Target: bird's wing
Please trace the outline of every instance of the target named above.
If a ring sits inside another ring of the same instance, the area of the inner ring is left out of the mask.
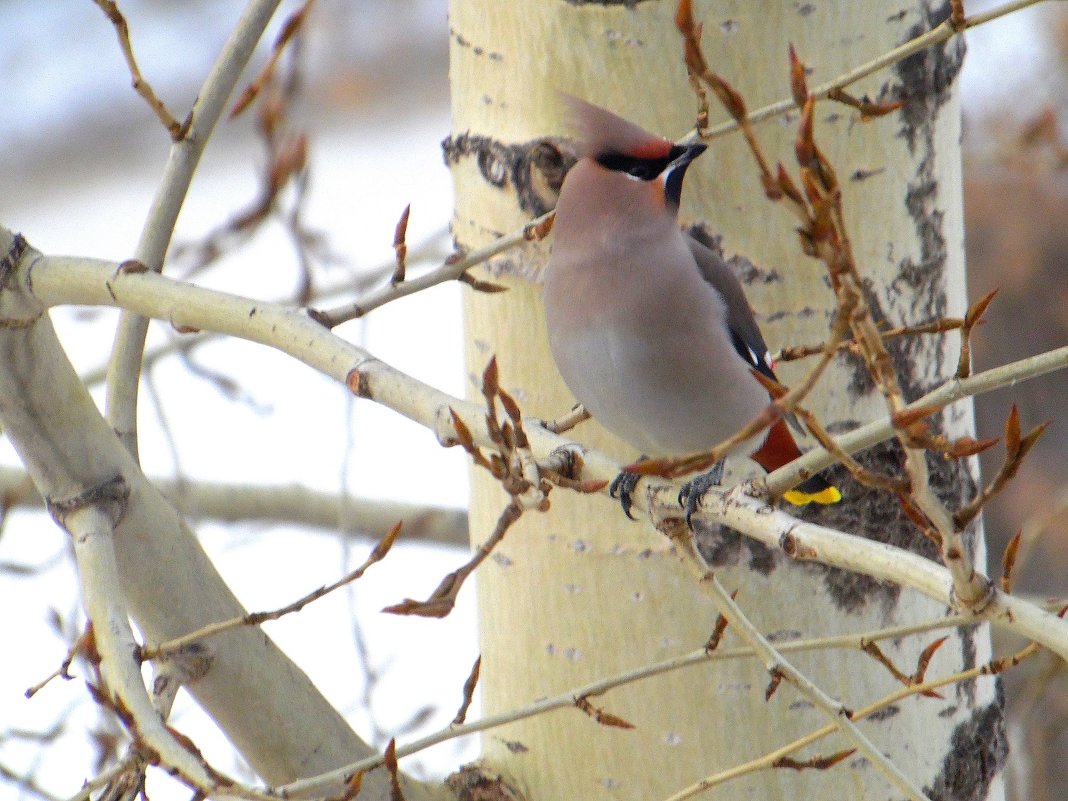
[[[738,354],[751,367],[772,380],[777,380],[772,368],[769,351],[760,331],[740,283],[728,266],[720,256],[692,237],[686,236],[687,241],[701,274],[724,298],[727,308],[727,323],[732,342]]]

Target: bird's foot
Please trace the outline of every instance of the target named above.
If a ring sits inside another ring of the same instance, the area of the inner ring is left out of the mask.
[[[705,473],[684,484],[679,493],[678,499],[679,505],[685,509],[686,526],[691,527],[691,518],[697,510],[702,498],[709,488],[721,485],[724,471],[724,462],[722,460],[714,465],[712,469]]]
[[[643,477],[637,474],[625,471],[621,471],[611,484],[609,490],[611,497],[619,500],[623,510],[627,517],[633,520],[637,519],[631,514],[631,509],[633,505],[632,496],[638,482]]]

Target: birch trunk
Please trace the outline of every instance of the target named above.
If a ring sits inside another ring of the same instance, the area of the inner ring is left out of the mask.
[[[520,226],[552,204],[562,168],[555,145],[566,132],[554,91],[560,89],[606,106],[654,131],[678,138],[693,126],[695,102],[686,80],[672,2],[582,3],[451,0],[450,16],[453,131],[445,150],[452,165],[457,199],[453,230],[460,246],[476,247]],[[609,499],[556,491],[549,514],[526,514],[478,576],[483,665],[481,687],[487,715],[596,679],[701,647],[713,628],[716,614],[648,524],[629,522]],[[924,52],[851,88],[855,95],[910,98],[902,112],[864,124],[845,106],[820,104],[816,138],[842,177],[850,231],[875,314],[896,325],[962,312],[966,308],[960,178],[958,72],[964,48],[958,40]],[[824,723],[820,715],[785,686],[765,703],[767,676],[757,663],[741,661],[687,669],[616,690],[592,702],[636,726],[631,730],[605,727],[574,709],[515,723],[484,739],[484,761],[530,799],[654,799],[788,742]],[[786,48],[792,43],[818,83],[877,56],[946,18],[949,8],[915,0],[869,0],[846,3],[698,3],[694,14],[704,22],[706,55],[754,108],[789,95]],[[717,141],[688,174],[682,216],[721,236],[725,256],[734,256],[770,347],[809,343],[825,338],[833,301],[821,264],[800,255],[790,215],[765,201],[743,140],[737,136]],[[791,564],[730,532],[700,532],[706,555],[757,625],[780,639],[861,631],[930,618],[945,611],[939,604],[842,572]],[[865,732],[933,798],[1000,799],[999,769],[1005,757],[1000,692],[987,680],[951,688],[944,699],[912,698],[863,725]],[[538,290],[529,280],[544,263],[548,247],[531,247],[492,266],[511,291],[503,295],[467,294],[467,372],[476,377],[493,352],[499,359],[503,385],[519,398],[525,414],[557,417],[573,405],[549,357]],[[768,771],[739,778],[718,790],[717,798],[884,798],[892,791],[866,761],[855,757],[829,771]],[[888,497],[869,493],[843,479],[844,503],[808,514],[821,522],[934,555]],[[856,650],[799,654],[795,665],[848,706],[860,706],[896,689],[886,670]],[[840,358],[808,403],[834,431],[845,431],[886,411],[861,364]],[[956,338],[929,337],[895,346],[901,379],[910,398],[953,373],[959,344]],[[991,649],[985,628],[954,632],[930,665],[929,675],[941,675],[987,660]],[[472,542],[485,540],[507,499],[493,481],[476,469],[472,486]],[[757,128],[769,156],[791,165],[796,116]],[[939,494],[953,501],[969,493],[978,477],[973,463],[962,469],[933,466]],[[630,462],[636,454],[588,422],[575,437]],[[904,638],[884,650],[906,672],[933,636]],[[941,421],[951,436],[972,431],[971,406],[961,403]],[[867,462],[892,470],[896,457],[886,447],[868,452]],[[832,737],[797,758],[847,747]],[[806,366],[782,365],[780,378],[796,383]],[[752,465],[737,459],[727,475],[737,477]]]

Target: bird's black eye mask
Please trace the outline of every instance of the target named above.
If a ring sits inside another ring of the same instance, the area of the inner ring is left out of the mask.
[[[604,153],[596,158],[597,163],[608,170],[622,172],[633,178],[648,181],[655,180],[675,160],[685,153],[685,147],[678,145],[674,145],[666,156],[658,159],[642,158],[630,156],[616,152]]]

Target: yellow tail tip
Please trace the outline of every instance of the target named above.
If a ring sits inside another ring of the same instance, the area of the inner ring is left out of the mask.
[[[813,502],[823,505],[827,505],[838,503],[842,498],[840,491],[835,486],[829,486],[815,493],[807,493],[796,489],[788,491],[784,494],[783,498],[793,505],[798,506],[805,506]]]

